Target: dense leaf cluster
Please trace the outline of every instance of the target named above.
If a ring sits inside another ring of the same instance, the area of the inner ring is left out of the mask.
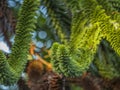
[[[0,71],[1,69],[0,76],[0,83],[6,85],[10,85],[16,83],[24,69],[25,65],[27,61],[27,57],[29,48],[29,45],[31,41],[31,36],[32,38],[31,31],[32,33],[34,28],[35,30],[36,17],[35,19],[36,13],[35,11],[38,9],[39,3],[39,1],[37,0],[33,1],[35,0],[24,0],[24,1],[19,14],[19,18],[17,23],[16,30],[15,42],[12,48],[12,52],[9,57],[10,58],[6,58],[4,54],[2,53],[4,52],[0,52]]]

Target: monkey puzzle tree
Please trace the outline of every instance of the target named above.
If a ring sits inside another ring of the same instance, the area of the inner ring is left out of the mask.
[[[118,60],[107,59],[106,58],[111,57],[107,52],[111,52],[110,51],[103,48],[106,44],[104,44],[106,39],[108,41],[110,45],[113,49],[119,56],[120,54],[119,42],[120,40],[120,20],[119,22],[120,16],[120,9],[119,4],[120,6],[120,1],[118,0],[70,0],[72,1],[66,0],[40,0],[41,6],[43,6],[47,12],[46,11],[46,15],[47,21],[53,30],[53,33],[58,34],[59,38],[58,42],[53,43],[53,44],[50,50],[51,50],[51,62],[55,72],[69,78],[70,77],[78,77],[83,75],[83,73],[89,70],[91,64],[94,62],[95,68],[97,68],[98,72],[97,73],[104,78],[106,78],[110,80],[114,78],[118,78],[120,76],[119,65],[120,64]],[[0,66],[1,64],[0,70],[4,72],[0,72],[1,78],[1,83],[6,84],[12,84],[16,82],[24,68],[23,67],[26,63],[27,56],[28,52],[31,35],[30,34],[31,30],[36,26],[34,24],[36,20],[35,16],[35,12],[37,9],[38,5],[37,0],[33,1],[34,0],[24,0],[16,28],[17,29],[16,33],[15,42],[12,48],[12,52],[8,60],[5,60],[5,57],[1,51],[1,53]],[[102,58],[106,55],[103,55],[102,51],[107,54],[109,55],[105,58]],[[100,49],[99,47],[103,46],[102,45],[104,46]],[[100,57],[101,55],[102,57],[101,59]],[[115,57],[117,56],[116,54]],[[109,74],[108,72],[109,69]]]
[[[98,49],[98,45],[100,44],[101,40],[106,39],[110,44],[115,51],[116,52],[119,54],[119,43],[118,43],[120,38],[119,37],[119,5],[115,3],[117,2],[118,3],[120,2],[117,0],[113,1],[109,0],[105,1],[93,0],[89,0],[83,1],[85,0],[81,0],[75,1],[77,0],[67,1],[68,0],[65,1],[67,5],[71,10],[72,14],[71,30],[70,28],[71,33],[70,35],[70,39],[68,40],[64,38],[67,42],[63,42],[62,44],[58,44],[58,43],[53,44],[51,51],[52,51],[51,55],[52,59],[53,66],[54,66],[56,71],[59,73],[69,77],[70,76],[74,77],[75,76],[79,76],[83,74],[89,67],[90,65],[93,61],[95,54],[96,53]],[[119,77],[119,74],[116,75],[117,71],[111,76],[109,78]],[[57,23],[60,20],[56,20]],[[50,4],[52,3],[48,4],[46,5],[52,5]],[[56,25],[57,28],[57,24],[53,24]],[[114,66],[112,68],[116,69],[114,67]],[[59,28],[56,29],[60,30]],[[50,2],[49,0],[47,1]],[[49,9],[48,12],[49,14]],[[58,17],[53,17],[56,18]],[[111,73],[113,72],[112,70]]]
[[[27,61],[27,56],[29,48],[29,45],[31,41],[31,35],[32,37],[31,33],[35,27],[36,20],[35,15],[36,17],[36,13],[35,11],[37,10],[39,3],[39,1],[38,0],[32,1],[34,0],[24,0],[22,7],[19,14],[19,17],[16,28],[17,29],[16,31],[15,42],[13,46],[12,47],[12,52],[7,60],[6,58],[2,51],[0,51],[0,72],[1,70],[0,77],[0,82],[1,84],[10,85],[16,83],[24,69],[25,65]]]

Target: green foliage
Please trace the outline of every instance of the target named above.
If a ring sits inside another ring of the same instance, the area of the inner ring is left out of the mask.
[[[120,1],[118,0],[109,0],[109,1],[113,7],[114,8],[118,11],[120,12]]]
[[[89,67],[93,60],[95,52],[96,54],[98,47],[98,46],[103,38],[110,42],[110,44],[115,51],[116,52],[120,55],[120,43],[119,45],[120,37],[119,39],[120,33],[119,12],[119,9],[115,7],[120,6],[115,3],[120,1],[116,0],[112,2],[111,0],[104,1],[104,0],[100,1],[102,0],[70,0],[72,1],[65,0],[65,2],[69,2],[68,3],[68,7],[74,7],[72,8],[74,9],[71,8],[72,14],[71,32],[70,37],[70,42],[66,43],[63,45],[58,45],[57,43],[57,47],[56,49],[52,49],[54,48],[54,43],[51,51],[55,53],[53,53],[52,52],[51,57],[55,56],[52,59],[52,61],[56,62],[57,60],[57,64],[55,63],[53,63],[53,67],[56,68],[58,67],[59,68],[55,70],[66,76],[73,76],[82,75],[79,73],[82,73],[86,71]],[[100,66],[101,68],[107,66],[110,70],[110,72],[117,72],[116,68],[114,68],[112,64],[108,65],[104,62],[103,63],[105,64],[98,65],[99,71],[100,69],[100,74],[103,76],[110,78],[118,77],[119,75],[119,73],[113,74],[115,73],[110,73],[106,74],[102,73],[102,71],[106,71],[104,72],[106,73],[107,69],[104,68],[104,70],[99,68]],[[79,8],[76,9],[76,7],[79,7]],[[73,68],[75,67],[76,69]],[[115,11],[115,15],[114,13]]]
[[[62,74],[68,77],[69,76],[78,76],[79,74],[78,70],[77,73],[75,69],[76,69],[76,66],[78,66],[78,62],[77,64],[76,61],[75,62],[72,58],[71,60],[70,53],[68,50],[70,50],[63,45],[59,45],[58,43],[54,43],[53,47],[52,48],[52,52],[53,50],[52,55],[53,53],[52,59],[53,65],[56,64],[54,65],[58,65],[54,67],[58,67],[54,69],[60,74]]]
[[[103,40],[100,45],[97,51],[97,53],[95,57],[94,64],[97,66],[95,67],[99,70],[97,70],[99,75],[105,78],[110,79],[116,78],[120,76],[120,72],[119,68],[118,68],[120,64],[119,59],[120,61],[120,58],[109,45],[109,43],[104,40]]]
[[[82,75],[82,73],[86,71],[88,69],[91,62],[92,59],[93,61],[93,55],[90,50],[86,50],[82,49],[76,50],[76,52],[74,52],[74,54],[70,52],[70,48],[65,46],[66,45],[61,45],[57,43],[54,43],[51,49],[52,53],[51,51],[51,59],[52,57],[51,61],[53,65],[55,71],[59,73],[60,74],[62,74],[67,77],[76,77]]]
[[[119,66],[118,61],[114,61],[110,59],[106,60],[108,56],[99,51],[98,46],[102,40],[102,39],[106,39],[110,44],[115,51],[116,52],[120,55],[120,43],[119,45],[120,37],[119,39],[120,33],[120,19],[119,21],[120,15],[120,1],[118,0],[70,0],[40,0],[41,4],[41,8],[43,6],[44,10],[45,10],[48,24],[50,25],[53,30],[53,33],[58,35],[61,40],[57,40],[61,43],[53,43],[53,45],[51,49],[51,60],[54,70],[60,74],[62,74],[67,77],[73,77],[80,76],[89,69],[89,67],[93,61],[95,55],[97,51],[97,49],[102,57],[102,58],[97,57],[95,63],[100,75],[106,78],[107,78],[111,79],[115,77],[119,77],[120,73],[114,73],[117,72]],[[35,17],[36,15],[35,11],[37,10],[39,4],[37,0],[36,1],[30,0],[24,0],[20,13],[16,29],[17,29],[15,40],[15,42],[12,48],[12,52],[7,60],[2,52],[0,52],[0,66],[1,64],[0,70],[4,72],[0,72],[0,83],[3,84],[12,84],[16,82],[20,76],[20,75],[23,70],[26,63],[28,51],[29,47],[28,47],[31,40],[31,33],[35,27],[36,19]],[[37,24],[38,27],[41,27],[42,25]],[[40,15],[38,21],[41,18]],[[44,18],[42,22],[45,22]],[[41,24],[43,23],[37,22]],[[110,72],[106,71],[110,70]],[[107,66],[107,68],[104,67]]]
[[[59,65],[60,60],[58,59],[57,58],[57,52],[59,45],[58,43],[54,43],[54,44],[51,49],[51,61],[53,68],[53,70],[59,73],[61,72],[61,68],[60,70]]]
[[[79,86],[73,84],[69,85],[71,86],[71,90],[83,90],[83,88]]]
[[[112,79],[116,77],[119,77],[120,76],[120,72],[119,74],[117,71],[111,63],[107,63],[104,61],[102,61],[100,62],[99,58],[96,62],[97,68],[98,66],[98,71],[101,76],[108,79]],[[106,69],[106,67],[107,67],[107,68]]]
[[[52,25],[50,26],[54,29],[52,30],[57,30],[54,32],[56,32],[61,40],[62,43],[66,43],[69,37],[69,33],[67,32],[70,32],[71,20],[71,14],[68,9],[69,8],[66,8],[65,4],[60,0],[53,0],[55,1],[51,0],[41,0],[42,5],[44,5],[44,9],[45,7],[47,11],[46,15],[47,13],[47,19],[48,17],[47,21],[49,25]]]
[[[73,16],[75,14],[73,13],[79,12],[80,8],[80,0],[63,0],[66,4],[69,9],[70,7],[70,9],[72,13]]]
[[[29,45],[31,41],[31,31],[32,33],[34,28],[35,30],[36,17],[35,19],[36,13],[35,11],[38,9],[39,4],[39,0],[24,0],[24,1],[19,14],[19,17],[16,28],[17,29],[16,31],[15,42],[12,48],[12,53],[10,55],[8,59],[6,59],[4,54],[1,51],[0,54],[0,63],[1,61],[0,66],[1,66],[0,69],[1,70],[0,75],[0,84],[9,85],[16,83],[24,69],[25,65],[27,62],[27,58],[29,47]]]
[[[7,60],[6,62],[6,58],[2,51],[0,51],[0,71],[1,69],[0,78],[0,83],[3,84],[7,85],[11,83],[14,83],[16,81],[17,77],[15,72],[9,65]],[[11,72],[12,70],[12,74]]]

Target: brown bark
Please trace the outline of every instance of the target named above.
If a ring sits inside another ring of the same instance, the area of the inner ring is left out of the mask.
[[[7,4],[7,0],[0,0],[0,32],[4,38],[4,40],[10,48],[12,45],[9,39],[11,39],[9,37],[13,34],[15,33],[16,20],[14,16],[13,11],[9,8]]]

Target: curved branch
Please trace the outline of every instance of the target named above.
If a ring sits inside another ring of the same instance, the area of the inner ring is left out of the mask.
[[[19,17],[16,28],[17,29],[16,32],[15,42],[12,48],[12,53],[10,54],[10,58],[7,60],[6,60],[4,55],[1,52],[1,56],[0,58],[1,64],[0,62],[1,66],[0,68],[1,70],[0,75],[4,77],[0,78],[0,82],[1,84],[10,85],[16,83],[24,69],[25,65],[27,62],[27,57],[29,50],[29,45],[31,41],[31,36],[32,36],[31,32],[32,32],[34,28],[35,30],[36,17],[35,19],[36,13],[35,11],[38,9],[39,4],[39,0],[24,0],[24,1],[19,14]]]

